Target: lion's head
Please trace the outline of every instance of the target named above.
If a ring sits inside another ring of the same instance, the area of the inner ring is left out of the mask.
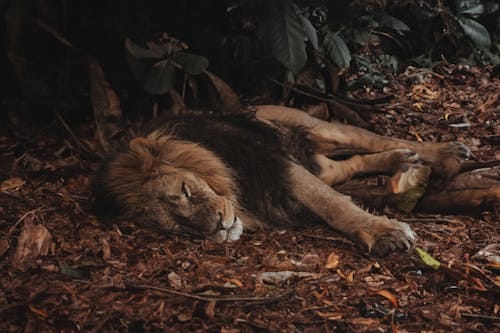
[[[206,237],[219,242],[238,240],[243,230],[243,224],[238,217],[240,210],[237,204],[237,190],[231,170],[212,152],[194,143],[181,141],[170,135],[157,131],[145,137],[139,137],[130,141],[128,149],[115,155],[108,160],[96,178],[94,189],[96,203],[101,212],[106,209],[106,205],[111,204],[119,209],[119,219],[132,219],[138,223],[166,231],[185,232]]]

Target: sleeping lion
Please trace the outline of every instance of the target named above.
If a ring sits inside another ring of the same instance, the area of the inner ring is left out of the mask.
[[[346,196],[335,191],[331,186],[346,181],[354,175],[364,173],[393,173],[418,161],[432,165],[436,171],[453,172],[460,160],[468,157],[469,151],[462,143],[419,143],[381,136],[353,126],[322,121],[295,109],[277,106],[257,106],[248,114],[211,117],[183,116],[171,119],[146,135],[132,138],[127,147],[112,154],[103,162],[95,178],[93,190],[97,215],[105,222],[127,220],[165,232],[185,233],[221,242],[238,240],[245,229],[298,226],[317,218],[351,238],[362,247],[378,255],[384,255],[393,251],[410,249],[415,241],[416,235],[407,224],[382,216],[375,216],[358,207]],[[358,155],[339,162],[326,157],[338,148],[355,147],[371,153]]]

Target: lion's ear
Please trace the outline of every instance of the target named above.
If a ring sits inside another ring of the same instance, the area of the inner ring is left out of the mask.
[[[148,170],[153,166],[156,158],[160,153],[157,142],[153,141],[146,137],[136,137],[129,142],[129,146],[130,150],[133,154],[135,160],[139,163],[140,167],[143,171]]]
[[[158,142],[148,137],[136,137],[129,142],[129,146],[131,150],[137,153],[142,155],[145,154],[149,155],[152,157],[156,157],[160,154],[160,150],[158,146]]]

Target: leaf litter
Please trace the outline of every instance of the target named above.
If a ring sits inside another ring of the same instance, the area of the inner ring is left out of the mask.
[[[12,154],[11,149],[0,149],[0,270],[0,332],[78,332],[82,331],[131,332],[171,331],[176,332],[330,332],[334,331],[357,332],[391,331],[396,332],[491,332],[500,330],[498,245],[500,241],[498,207],[472,216],[446,216],[427,214],[402,215],[390,210],[383,212],[410,223],[420,237],[416,245],[440,263],[437,271],[421,261],[415,252],[408,254],[394,254],[387,258],[375,258],[362,252],[339,234],[321,225],[302,230],[245,233],[239,242],[228,244],[218,244],[205,240],[189,239],[175,235],[162,235],[127,224],[109,227],[100,224],[92,214],[88,186],[97,162],[83,157],[76,146],[64,144],[64,154],[56,154],[63,148],[61,134],[19,131],[0,138],[1,147],[23,147],[23,155]],[[488,69],[469,68],[466,76],[457,66],[444,64],[425,76],[422,82],[415,83],[403,74],[385,88],[396,96],[383,112],[371,114],[370,124],[381,134],[426,141],[446,141],[458,139],[469,145],[479,160],[499,159],[500,113],[498,78],[490,78]],[[74,130],[81,140],[97,146],[96,139],[91,136],[92,123]],[[353,94],[365,98],[379,97],[376,90],[362,89]],[[466,120],[471,126],[448,126]]]

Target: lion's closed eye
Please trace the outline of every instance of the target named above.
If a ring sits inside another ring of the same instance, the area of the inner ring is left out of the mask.
[[[183,194],[187,199],[191,199],[192,195],[192,193],[190,187],[184,182],[182,182],[181,189],[181,190]]]

